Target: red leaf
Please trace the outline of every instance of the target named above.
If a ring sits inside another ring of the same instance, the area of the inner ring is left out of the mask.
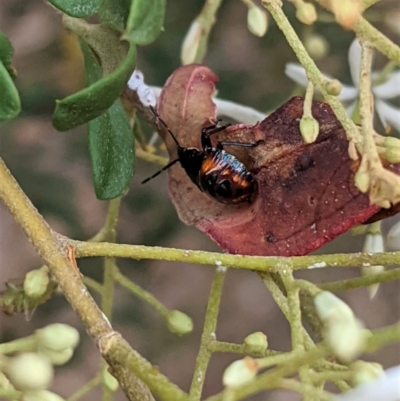
[[[260,189],[254,203],[235,206],[222,204],[202,193],[190,180],[179,164],[169,169],[169,189],[172,200],[182,221],[203,231],[228,252],[237,254],[290,256],[308,254],[347,230],[356,224],[365,222],[381,211],[378,206],[369,204],[368,195],[360,193],[354,185],[354,176],[359,164],[348,157],[348,143],[343,128],[327,104],[314,101],[312,113],[320,125],[320,132],[316,142],[307,146],[302,139],[299,130],[299,120],[302,116],[303,98],[294,97],[259,124],[251,126],[241,124],[230,127],[214,140],[222,140],[228,137],[232,141],[251,142],[261,139],[266,143],[250,149],[226,147],[227,151],[240,159],[255,175]],[[182,146],[200,147],[201,129],[215,119],[216,109],[211,99],[217,77],[206,67],[198,65],[188,65],[180,68],[173,73],[162,90],[158,108],[159,112]],[[176,146],[168,134],[166,142],[171,157],[176,158]],[[386,166],[393,171],[400,172],[400,164]]]

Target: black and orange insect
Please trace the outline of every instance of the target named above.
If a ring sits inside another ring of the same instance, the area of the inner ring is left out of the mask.
[[[201,142],[202,150],[194,147],[185,148],[181,146],[175,136],[168,127],[166,123],[162,120],[154,108],[150,106],[151,110],[173,138],[177,146],[178,158],[172,161],[162,169],[150,177],[144,180],[142,184],[147,182],[166,170],[179,161],[182,167],[191,180],[200,190],[219,202],[226,204],[238,204],[244,202],[250,202],[257,191],[257,182],[251,172],[234,156],[224,151],[223,146],[254,147],[263,142],[262,140],[252,143],[230,142],[219,142],[213,148],[210,137],[215,134],[224,130],[232,124],[228,123],[219,127],[220,120],[213,124],[202,129],[201,136]]]

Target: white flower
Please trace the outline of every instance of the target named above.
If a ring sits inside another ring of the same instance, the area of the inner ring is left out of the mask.
[[[400,69],[387,76],[387,80],[381,84],[373,85],[372,89],[375,99],[374,103],[377,114],[385,127],[389,125],[400,132],[400,110],[385,101],[400,96]],[[338,97],[343,102],[347,104],[347,112],[351,117],[358,103],[359,87],[359,80],[361,56],[361,46],[356,38],[350,46],[348,56],[351,75],[354,86],[342,85],[342,90]],[[305,70],[299,64],[291,63],[286,63],[285,74],[291,79],[300,85],[306,86],[308,82]],[[372,78],[379,76],[379,73],[373,71]],[[333,79],[329,75],[323,74],[326,79]]]

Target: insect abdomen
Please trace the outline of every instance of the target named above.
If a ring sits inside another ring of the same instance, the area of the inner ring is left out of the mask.
[[[247,169],[238,159],[222,150],[217,150],[208,155],[203,162],[199,174],[199,188],[213,198],[223,203],[230,204],[236,204],[244,202],[250,202],[257,189],[257,185],[253,176]]]

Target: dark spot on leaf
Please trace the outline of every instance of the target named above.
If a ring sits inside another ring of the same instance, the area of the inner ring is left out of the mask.
[[[275,236],[272,232],[267,232],[265,238],[266,241],[270,243],[275,243],[277,240]]]
[[[314,166],[315,166],[315,162],[313,158],[310,156],[306,154],[302,154],[296,159],[294,169],[298,172],[305,171]]]

